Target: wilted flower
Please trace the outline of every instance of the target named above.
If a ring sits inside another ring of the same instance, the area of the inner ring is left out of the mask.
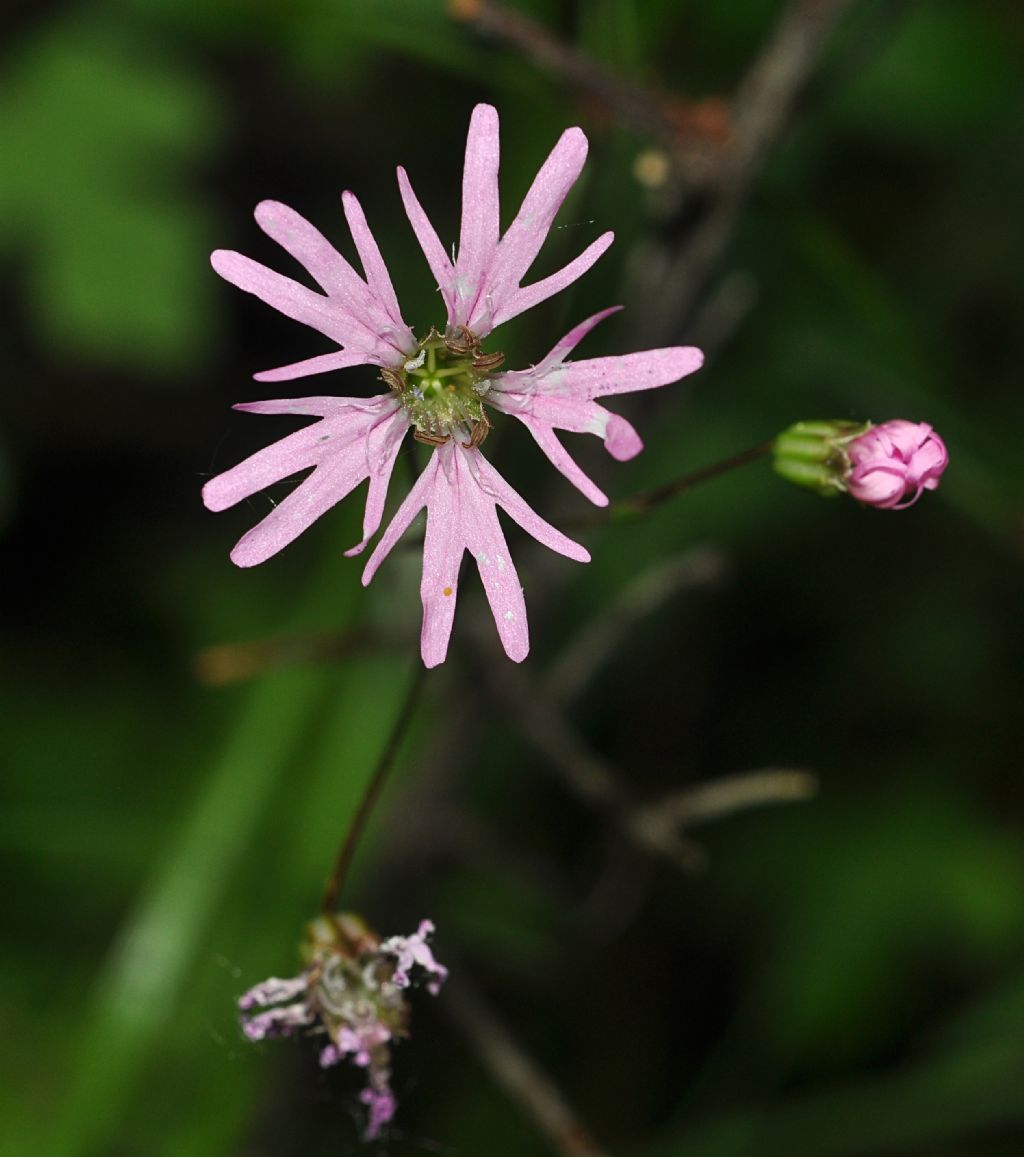
[[[878,425],[840,421],[810,421],[797,423],[778,436],[774,444],[774,466],[779,474],[824,496],[848,493],[859,502],[885,509],[902,509],[914,504],[924,491],[936,489],[949,461],[946,446],[929,424],[892,420]]]
[[[310,924],[304,950],[305,970],[293,979],[270,978],[246,992],[238,1001],[244,1035],[253,1041],[292,1035],[300,1030],[325,1040],[320,1049],[320,1064],[327,1068],[346,1059],[366,1071],[366,1085],[359,1097],[369,1110],[363,1137],[372,1141],[394,1114],[397,1102],[390,1084],[391,1044],[407,1034],[409,1011],[407,991],[413,979],[424,977],[428,991],[436,996],[448,973],[434,958],[427,941],[435,928],[429,920],[422,921],[416,933],[406,937],[394,936],[382,942],[357,915],[343,914],[335,916],[323,915]]]
[[[542,361],[528,370],[502,373],[503,353],[485,351],[482,344],[495,328],[565,288],[590,268],[612,242],[613,234],[605,233],[559,271],[530,285],[522,285],[587,157],[587,139],[578,127],[566,130],[538,173],[509,228],[500,232],[498,184],[499,136],[497,111],[479,104],[472,115],[466,147],[459,246],[454,260],[436,234],[401,168],[397,171],[404,206],[447,308],[446,326],[417,340],[404,321],[384,262],[358,201],[349,191],[342,194],[343,207],[363,269],[362,278],[314,227],[285,205],[263,201],[255,211],[259,226],[300,262],[325,292],[319,294],[235,252],[216,251],[211,262],[222,277],[336,341],[340,350],[255,375],[261,381],[280,381],[362,364],[376,365],[389,393],[370,399],[322,397],[252,403],[236,407],[250,412],[310,416],[320,419],[213,479],[203,489],[209,509],[224,509],[272,484],[313,466],[313,473],[236,545],[231,557],[240,566],[255,565],[274,555],[362,482],[369,480],[362,541],[346,553],[359,554],[380,526],[391,474],[406,430],[436,451],[365,566],[364,585],[422,507],[428,508],[421,596],[425,612],[420,650],[428,667],[444,660],[454,617],[460,560],[467,549],[475,558],[504,647],[517,662],[529,652],[525,602],[495,511],[499,506],[540,542],[576,561],[589,561],[589,553],[543,521],[485,460],[479,450],[491,426],[487,407],[520,419],[556,468],[596,504],[608,499],[576,465],[554,431],[596,433],[614,458],[627,461],[643,448],[632,425],[604,409],[595,398],[663,386],[699,369],[703,355],[690,346],[578,361],[567,360],[574,347],[610,310],[597,314],[572,329]]]

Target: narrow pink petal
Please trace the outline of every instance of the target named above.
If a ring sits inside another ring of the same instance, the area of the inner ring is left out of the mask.
[[[399,414],[399,402],[387,395],[372,399],[311,398],[239,404],[234,408],[248,412],[267,414],[288,414],[323,417],[323,421],[310,424],[258,451],[236,466],[212,479],[203,489],[203,502],[211,510],[223,510],[266,487],[324,460],[347,455],[351,444],[360,444],[383,419],[397,420],[404,425],[404,415]],[[372,471],[367,460],[366,475]]]
[[[454,452],[460,476],[458,516],[463,538],[476,563],[500,638],[507,655],[515,662],[521,662],[529,652],[529,637],[526,607],[521,585],[497,517],[494,499],[479,486],[464,456],[467,452],[460,448]]]
[[[424,543],[420,593],[424,612],[421,633],[421,656],[426,667],[432,668],[443,662],[446,657],[452,629],[457,599],[459,571],[466,541],[467,504],[473,497],[467,490],[472,487],[472,480],[461,479],[453,456],[456,452],[450,443],[434,452],[439,463],[427,505],[427,524]]]
[[[359,350],[339,350],[339,351],[307,359],[271,370],[259,372],[253,375],[255,380],[267,382],[284,381],[364,364],[375,364],[369,355]]]
[[[256,296],[276,310],[321,332],[342,344],[349,343],[353,335],[353,322],[329,299],[282,275],[234,251],[218,250],[211,255],[211,264],[218,274],[236,286]]]
[[[562,444],[550,425],[537,421],[527,414],[519,414],[520,419],[530,432],[541,449],[558,471],[595,504],[602,507],[608,505],[608,498],[581,469]]]
[[[588,148],[587,140],[581,129],[573,127],[565,131],[537,174],[516,216],[500,243],[488,281],[488,290],[495,317],[501,316],[508,300],[516,291],[540,250],[550,230],[559,209],[578,178],[585,162]]]
[[[455,288],[457,315],[456,324],[466,324],[484,285],[485,275],[493,260],[500,233],[498,176],[499,162],[499,131],[498,114],[492,106],[480,104],[473,110],[467,140],[463,181],[461,230],[455,273]]]
[[[455,298],[454,293],[455,273],[453,265],[414,192],[404,168],[398,167],[397,172],[401,195],[406,212],[430,268],[436,280],[449,313],[449,319],[453,316]]]
[[[381,563],[395,546],[419,512],[431,498],[434,482],[439,466],[439,454],[435,452],[395,514],[365,565],[361,580],[363,586],[368,586]]]
[[[203,504],[211,511],[224,510],[268,486],[287,478],[313,465],[322,455],[321,433],[323,423],[317,422],[293,433],[252,455],[234,467],[220,474],[205,484],[202,491]]]
[[[466,450],[466,458],[481,489],[488,494],[528,533],[543,545],[575,561],[590,562],[590,554],[586,549],[563,534],[540,517],[508,484],[477,450]]]
[[[235,404],[232,408],[243,412],[263,414],[280,414],[306,416],[327,417],[349,413],[356,419],[369,423],[397,408],[401,403],[389,393],[370,398],[359,398],[328,396],[309,397],[294,399],[278,399]]]
[[[634,353],[617,357],[607,357],[566,363],[557,383],[559,392],[575,398],[585,399],[645,390],[669,384],[699,369],[703,362],[703,352],[693,347],[672,347]]]
[[[299,262],[332,298],[337,298],[354,307],[355,314],[363,321],[371,301],[368,288],[348,262],[314,226],[294,210],[280,202],[265,200],[257,205],[254,216],[263,231],[280,245]]]
[[[610,231],[602,235],[574,260],[557,272],[529,286],[513,292],[503,301],[494,293],[494,314],[493,327],[508,321],[571,285],[590,269],[614,241],[614,233]]]
[[[342,193],[343,208],[370,290],[388,313],[397,327],[406,328],[402,318],[399,303],[387,267],[357,198],[348,190]],[[410,332],[408,349],[412,352],[416,344]]]
[[[241,538],[231,554],[231,558],[239,567],[251,567],[264,562],[288,545],[325,513],[349,494],[366,476],[364,448],[356,442],[320,465],[258,525]]]
[[[345,552],[346,557],[354,557],[364,550],[369,540],[379,528],[382,518],[391,476],[409,423],[405,413],[399,408],[394,413],[381,421],[370,431],[366,444],[367,465],[369,473],[369,486],[363,521],[363,540]]]
[[[352,332],[343,343],[374,351],[382,347],[409,352],[415,345],[407,328],[400,321],[397,329],[384,303],[378,301],[352,267],[315,227],[289,207],[275,201],[263,201],[256,207],[255,218],[262,229],[298,260],[328,293],[331,303],[347,318]]]
[[[577,325],[561,338],[541,362],[539,367],[549,368],[553,365],[562,362],[575,347],[602,321],[613,314],[623,309],[622,305],[616,305],[598,312]],[[526,371],[527,375],[533,371]]]

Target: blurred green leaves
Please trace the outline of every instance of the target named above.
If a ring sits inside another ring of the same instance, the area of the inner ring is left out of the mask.
[[[17,257],[28,295],[27,310],[40,344],[68,362],[116,363],[145,370],[145,381],[160,381],[195,365],[208,343],[212,279],[202,256],[210,247],[209,216],[189,183],[196,164],[210,153],[219,136],[220,112],[214,93],[196,69],[173,61],[155,43],[135,44],[110,25],[68,17],[61,22],[44,24],[15,46],[0,92],[0,152],[6,158],[0,181],[0,246]]]

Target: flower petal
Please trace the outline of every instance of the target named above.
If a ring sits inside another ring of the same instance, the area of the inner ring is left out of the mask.
[[[581,469],[559,440],[551,425],[538,421],[528,414],[517,415],[533,436],[540,448],[559,472],[565,477],[595,504],[602,507],[608,505],[608,498]]]
[[[342,314],[329,299],[286,277],[234,251],[218,250],[211,255],[211,264],[218,274],[239,288],[256,296],[276,310],[321,332],[343,345],[350,343],[356,329],[352,319]]]
[[[364,550],[369,540],[379,528],[382,518],[391,476],[406,432],[409,426],[408,419],[399,407],[391,416],[377,423],[370,432],[366,442],[366,454],[369,477],[369,485],[363,520],[363,537],[360,543],[344,552],[346,557],[354,557]]]
[[[467,546],[476,561],[478,570],[499,636],[506,654],[515,662],[522,662],[529,653],[529,635],[526,606],[521,584],[497,517],[495,505],[470,477],[465,488],[472,497],[463,503],[462,525]],[[469,473],[464,464],[462,470]]]
[[[452,324],[468,324],[475,304],[484,286],[485,276],[494,258],[500,234],[498,177],[499,161],[499,133],[498,114],[492,106],[480,104],[473,109],[467,140],[463,181],[461,229],[455,275],[456,316]]]
[[[396,326],[406,329],[396,294],[386,265],[358,200],[353,193],[346,191],[342,193],[343,210],[361,262],[368,286],[378,301],[387,311]],[[416,344],[410,331],[407,346],[403,347],[412,352]]]
[[[369,585],[380,565],[391,551],[408,528],[418,513],[429,502],[439,463],[438,454],[435,452],[392,518],[365,565],[361,579],[363,587]]]
[[[454,318],[455,289],[455,272],[453,264],[414,193],[404,168],[399,165],[397,172],[399,185],[404,207],[415,234],[437,283],[447,308],[450,320]]]
[[[443,662],[446,657],[453,624],[457,597],[459,572],[466,541],[467,495],[462,492],[458,470],[453,460],[454,446],[450,443],[434,452],[433,458],[438,462],[427,504],[427,523],[424,544],[420,591],[423,613],[421,636],[421,656],[426,667],[432,668]]]
[[[575,259],[559,271],[540,281],[512,293],[502,301],[497,293],[491,294],[494,304],[494,317],[491,329],[502,324],[566,288],[577,280],[590,269],[613,242],[615,233],[609,231],[602,235]],[[471,325],[475,332],[479,332],[475,326]]]
[[[598,397],[646,390],[671,383],[699,369],[703,362],[703,353],[694,347],[672,347],[639,352],[617,357],[607,357],[569,362],[552,375],[552,382],[557,381],[557,388],[551,390],[565,396],[586,400]]]
[[[495,317],[501,316],[508,299],[513,296],[538,254],[568,193],[578,178],[585,162],[588,149],[587,138],[579,128],[573,127],[565,131],[537,174],[514,220],[500,241],[488,279],[489,306]],[[470,328],[479,333],[475,324],[470,323]]]
[[[584,547],[570,539],[540,517],[501,476],[482,455],[479,450],[465,450],[471,468],[482,490],[499,505],[525,530],[540,543],[564,556],[580,562],[589,562],[591,556]]]
[[[340,452],[321,462],[309,477],[302,482],[255,527],[242,537],[231,552],[231,560],[240,567],[250,567],[260,564],[281,551],[325,513],[349,494],[366,477],[365,452],[359,440],[354,440]]]
[[[341,350],[307,359],[271,370],[259,372],[253,375],[255,380],[267,382],[284,381],[364,364],[374,364],[365,352],[354,350]]]
[[[624,308],[620,305],[616,305],[600,311],[575,326],[561,339],[556,344],[534,370],[524,372],[529,375],[543,368],[549,368],[555,364],[563,362],[568,355],[600,322]]]

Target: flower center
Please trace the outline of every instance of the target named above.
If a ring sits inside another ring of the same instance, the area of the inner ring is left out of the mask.
[[[473,446],[481,445],[490,427],[482,404],[490,389],[489,377],[505,361],[502,353],[485,354],[481,350],[479,339],[465,327],[457,327],[442,336],[434,327],[419,344],[418,353],[399,369],[383,369],[380,376],[398,395],[415,429],[415,438],[431,445],[441,445],[453,438]]]

